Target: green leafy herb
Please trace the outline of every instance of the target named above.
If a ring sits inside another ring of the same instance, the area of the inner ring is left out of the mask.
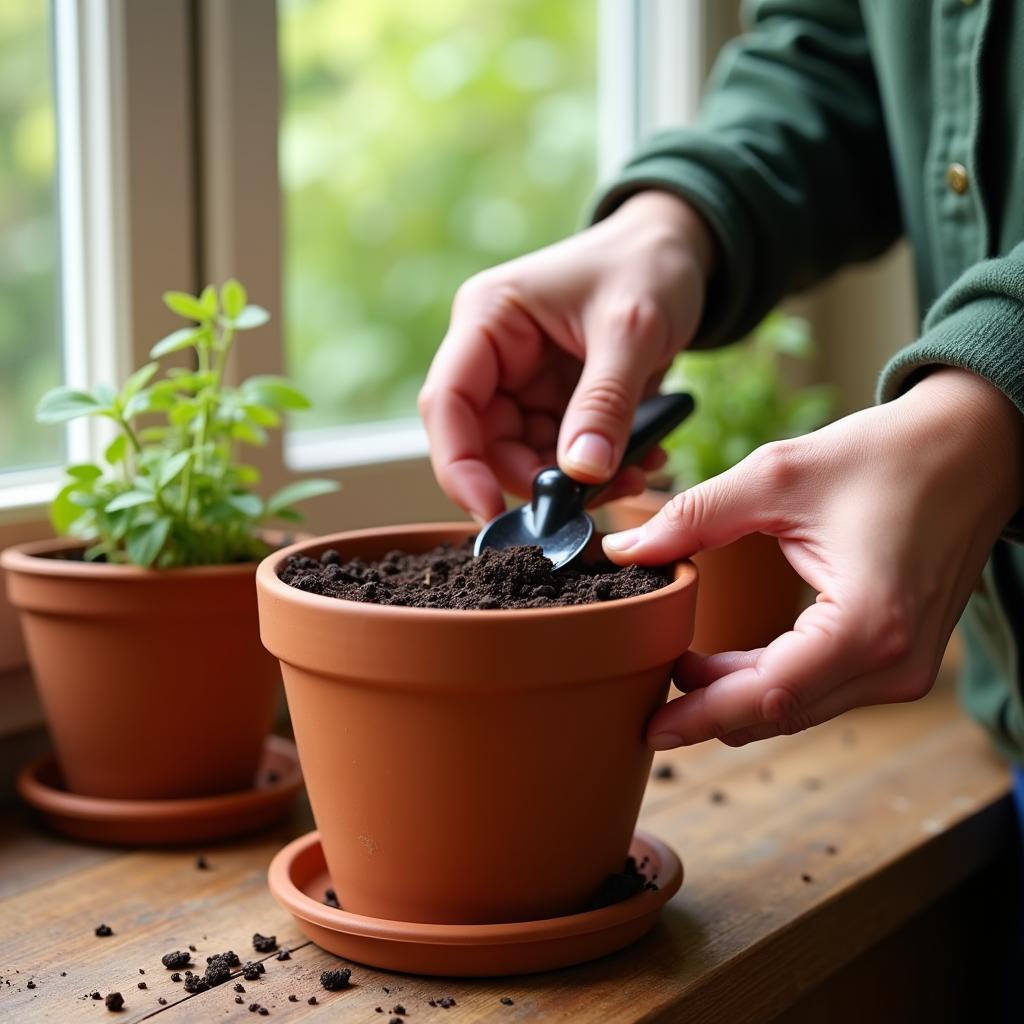
[[[238,332],[260,327],[270,319],[265,308],[249,304],[245,287],[231,279],[219,289],[208,285],[198,297],[178,291],[164,293],[166,307],[194,323],[167,336],[152,347],[153,360],[186,349],[194,350],[194,368],[173,367],[160,376],[157,360],[130,374],[119,391],[102,385],[89,392],[61,386],[44,395],[37,406],[37,420],[53,425],[88,415],[112,420],[118,433],[104,451],[103,464],[78,464],[67,467],[67,479],[51,506],[51,521],[58,532],[80,537],[90,543],[85,557],[158,568],[249,561],[263,556],[268,549],[258,533],[271,520],[298,521],[297,503],[337,489],[329,480],[300,480],[282,489],[265,502],[248,488],[259,482],[259,471],[234,457],[237,444],[264,445],[268,430],[280,427],[284,411],[307,408],[309,401],[284,378],[258,375],[233,388],[224,383],[224,370]]]
[[[746,339],[724,349],[681,353],[666,376],[666,390],[685,390],[695,395],[698,411],[663,443],[670,457],[666,469],[676,488],[688,487],[724,472],[765,443],[804,434],[825,424],[831,416],[835,398],[833,389],[824,385],[796,388],[787,381],[785,359],[809,360],[815,351],[808,323],[800,318],[773,311]]]

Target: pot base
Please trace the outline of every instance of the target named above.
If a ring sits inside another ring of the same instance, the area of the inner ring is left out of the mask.
[[[190,845],[233,837],[266,828],[287,816],[303,783],[295,744],[285,738],[272,735],[265,739],[262,759],[252,789],[207,797],[166,800],[123,800],[76,795],[63,789],[57,762],[51,753],[22,767],[17,780],[18,793],[55,830],[76,839],[109,844],[136,846],[161,845]]]
[[[609,907],[553,919],[504,924],[462,925],[397,922],[353,914],[322,903],[326,890],[332,887],[318,833],[313,831],[288,844],[275,857],[268,872],[269,889],[279,904],[293,916],[300,930],[320,947],[339,956],[377,968],[416,974],[460,977],[512,975],[550,970],[577,964],[620,950],[640,938],[654,925],[661,907],[680,889],[683,876],[682,864],[675,852],[657,838],[639,831],[634,834],[629,853],[639,861],[649,857],[649,869],[659,885]]]

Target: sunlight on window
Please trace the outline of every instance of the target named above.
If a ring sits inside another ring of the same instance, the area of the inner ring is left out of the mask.
[[[61,361],[58,320],[57,225],[54,188],[55,124],[52,86],[50,5],[44,0],[0,4],[0,471],[57,463],[63,456],[63,435],[53,428],[36,425],[33,414],[35,399],[60,379]]]
[[[561,238],[577,227],[595,175],[596,3],[517,0],[481,4],[473,0],[438,0],[418,5],[399,0],[279,0],[282,88],[281,165],[285,202],[285,323],[289,371],[313,400],[315,410],[296,421],[301,428],[412,416],[419,384],[446,327],[453,291],[471,273]]]

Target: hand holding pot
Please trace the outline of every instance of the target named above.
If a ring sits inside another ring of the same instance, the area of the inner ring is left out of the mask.
[[[606,220],[555,245],[479,274],[463,285],[456,298],[449,330],[436,356],[420,396],[420,410],[429,433],[434,471],[447,495],[484,522],[504,510],[502,489],[527,499],[537,470],[556,461],[562,470],[585,484],[608,481],[621,460],[636,405],[654,391],[677,352],[690,342],[700,319],[714,256],[712,235],[699,216],[680,200],[666,193],[644,192],[630,199]],[[645,483],[641,467],[623,469],[601,500],[639,492]],[[657,450],[641,465],[653,469],[663,457]]]
[[[853,414],[806,437],[765,445],[728,472],[676,496],[643,527],[604,538],[605,553],[617,563],[658,564],[724,545],[756,531],[776,536],[789,562],[818,593],[817,602],[800,616],[792,629],[761,650],[702,656],[686,653],[677,664],[676,683],[684,693],[656,713],[648,728],[649,745],[660,750],[717,737],[732,746],[808,728],[858,706],[914,700],[930,691],[948,640],[998,536],[1023,500],[1019,468],[1024,450],[1024,420],[1008,398],[980,378],[958,368],[938,368],[894,402]]]

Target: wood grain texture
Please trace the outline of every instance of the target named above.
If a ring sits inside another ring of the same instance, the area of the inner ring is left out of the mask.
[[[0,920],[7,940],[0,975],[0,1019],[61,1022],[156,1019],[160,1023],[262,1019],[248,1011],[249,1001],[266,1006],[273,1020],[388,1021],[396,1004],[405,1007],[409,1021],[677,1021],[740,1024],[769,1021],[997,859],[1009,835],[1008,774],[976,727],[963,717],[947,682],[925,701],[911,706],[867,709],[803,734],[735,750],[713,743],[657,756],[676,770],[673,780],[651,779],[642,814],[642,826],[669,841],[683,857],[687,879],[652,934],[625,952],[583,967],[509,980],[447,981],[386,974],[353,964],[353,987],[335,994],[319,988],[319,973],[341,962],[305,941],[268,893],[264,875],[271,856],[287,839],[311,827],[307,811],[273,834],[204,850],[210,870],[197,870],[194,853],[103,850],[46,837],[14,819],[0,834]],[[293,953],[287,962],[268,957],[262,980],[248,984],[240,1006],[230,984],[189,998],[159,963],[162,953],[194,943],[199,969],[209,954],[232,948],[244,959],[257,958],[249,942],[254,931],[275,935]],[[117,1017],[87,996],[92,991],[123,993],[126,1007]],[[115,929],[112,938],[98,939],[92,932],[101,921]],[[449,1011],[427,1005],[442,995],[457,1000]]]

